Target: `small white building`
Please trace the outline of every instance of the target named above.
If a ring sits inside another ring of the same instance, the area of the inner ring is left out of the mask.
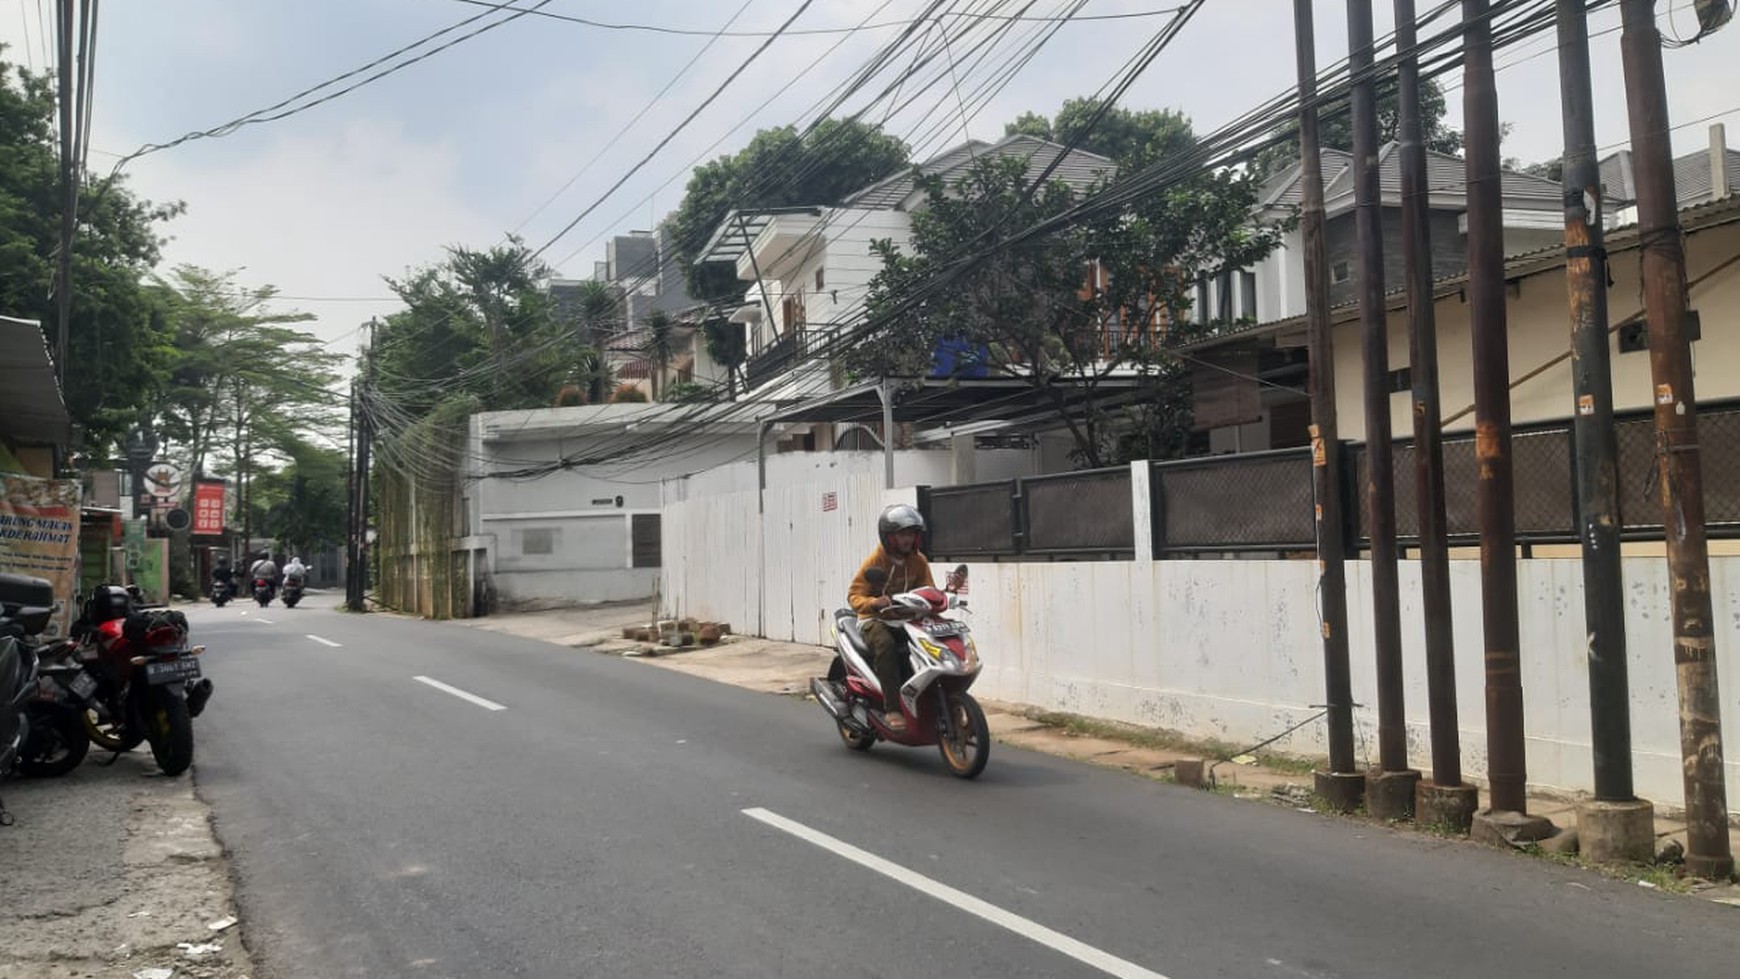
[[[496,607],[524,609],[639,599],[653,596],[660,567],[660,489],[662,481],[756,456],[757,423],[748,417],[714,418],[730,406],[663,404],[610,404],[606,405],[478,413],[470,418],[466,450],[468,476],[462,498],[469,535],[462,545],[476,563],[475,575],[488,579]]]

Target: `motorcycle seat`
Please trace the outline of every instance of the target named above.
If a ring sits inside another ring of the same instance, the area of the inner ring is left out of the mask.
[[[845,635],[853,648],[863,655],[870,656],[870,650],[863,636],[860,624],[855,614],[848,609],[837,615],[836,624],[841,634]]]

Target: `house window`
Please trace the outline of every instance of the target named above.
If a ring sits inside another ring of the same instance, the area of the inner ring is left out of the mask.
[[[554,553],[554,546],[556,537],[559,532],[556,528],[529,528],[519,532],[521,539],[520,553],[527,556],[538,555],[550,555]]]
[[[1257,321],[1257,283],[1254,271],[1247,270],[1238,272],[1240,311],[1241,317],[1253,321]]]
[[[657,513],[631,515],[631,554],[632,566],[638,568],[653,568],[660,567],[662,562],[661,545],[661,515]]]
[[[1332,267],[1332,282],[1337,283],[1342,283],[1348,281],[1351,276],[1350,266],[1348,262],[1336,262]]]
[[[1216,278],[1217,319],[1226,323],[1234,318],[1233,301],[1233,273],[1229,270],[1221,272]]]
[[[1206,324],[1212,321],[1210,309],[1208,280],[1205,276],[1197,280],[1196,287],[1195,306],[1198,322],[1202,324]]]
[[[814,279],[814,287],[818,292],[824,290],[824,268],[818,267],[815,272]]]

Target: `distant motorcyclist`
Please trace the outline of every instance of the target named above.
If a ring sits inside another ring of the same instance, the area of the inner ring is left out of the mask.
[[[236,570],[231,566],[228,555],[220,555],[216,557],[214,566],[211,572],[211,578],[215,587],[223,587],[230,596],[235,594],[234,578]]]
[[[292,584],[303,585],[307,572],[307,568],[301,561],[299,556],[293,556],[283,570],[283,578],[286,585]]]
[[[251,567],[249,575],[251,581],[265,580],[269,594],[275,595],[277,590],[279,569],[271,559],[270,551],[261,551],[258,558]]]
[[[863,637],[873,653],[873,667],[883,691],[885,722],[891,731],[904,729],[904,719],[897,705],[905,640],[876,615],[891,604],[890,595],[935,586],[928,562],[921,552],[925,521],[916,508],[903,503],[886,507],[878,519],[879,547],[864,561],[851,583],[848,594],[849,604],[859,616]],[[887,575],[887,585],[879,590],[869,582],[867,573],[873,568],[881,568]]]

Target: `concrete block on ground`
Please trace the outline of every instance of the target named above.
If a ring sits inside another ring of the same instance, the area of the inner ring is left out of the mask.
[[[1556,831],[1553,823],[1544,817],[1519,812],[1487,809],[1477,812],[1473,817],[1470,838],[1490,845],[1520,847],[1546,839]]]
[[[1479,808],[1478,790],[1473,785],[1442,785],[1429,781],[1422,781],[1415,787],[1415,824],[1463,834],[1469,834],[1474,814]]]
[[[1368,813],[1375,818],[1385,820],[1410,820],[1414,818],[1416,788],[1422,778],[1419,770],[1385,771],[1375,769],[1367,774],[1365,796]]]
[[[1204,784],[1204,764],[1202,758],[1180,758],[1175,761],[1174,766],[1175,779],[1178,784],[1194,788],[1202,788]]]
[[[1317,771],[1314,775],[1314,792],[1333,811],[1347,813],[1357,810],[1365,801],[1366,784],[1365,774],[1357,772],[1339,772]]]
[[[1645,799],[1619,802],[1587,801],[1579,803],[1576,812],[1582,855],[1594,862],[1625,862],[1648,863],[1655,857],[1654,818],[1653,804]]]
[[[1548,853],[1561,854],[1574,854],[1579,852],[1580,846],[1580,834],[1578,829],[1572,828],[1562,830],[1538,842],[1540,849]]]
[[[722,634],[718,625],[714,623],[706,623],[701,625],[698,631],[697,638],[702,645],[713,645],[720,641]]]

